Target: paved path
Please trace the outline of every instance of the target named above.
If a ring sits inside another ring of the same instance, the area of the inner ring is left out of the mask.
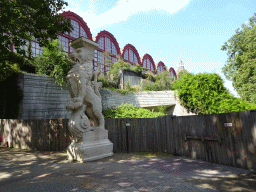
[[[91,162],[83,163],[76,163],[67,161],[65,153],[18,151],[14,149],[0,148],[0,190],[5,192],[14,191],[24,192],[33,191],[37,192],[40,191],[60,191],[89,191],[93,192],[100,191],[143,191],[180,191],[184,192],[229,191],[256,191],[256,177],[237,176],[237,175],[246,173],[247,170],[229,167],[183,157],[171,157],[151,158],[129,154],[114,154],[114,156]]]

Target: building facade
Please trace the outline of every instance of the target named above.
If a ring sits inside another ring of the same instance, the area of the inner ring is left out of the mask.
[[[134,46],[130,44],[126,44],[121,50],[115,36],[109,32],[104,30],[100,32],[93,38],[89,28],[84,20],[80,16],[72,12],[68,11],[60,14],[66,18],[71,19],[71,23],[73,26],[74,30],[69,33],[62,34],[58,33],[58,37],[59,41],[63,44],[64,51],[69,55],[73,50],[73,48],[69,46],[70,42],[82,36],[87,38],[97,43],[99,43],[99,47],[95,51],[95,57],[92,63],[95,70],[97,66],[97,62],[101,64],[101,74],[104,75],[110,70],[110,64],[118,61],[117,55],[120,55],[125,62],[129,62],[133,66],[138,64],[153,72],[153,74],[160,72],[165,70],[169,72],[174,79],[178,79],[175,70],[171,66],[168,70],[166,66],[161,60],[156,64],[151,55],[146,53],[141,58],[137,50]],[[43,48],[39,46],[37,39],[33,38],[31,49],[32,49],[32,56],[35,57],[40,54],[43,50]],[[110,55],[108,61],[104,57],[103,52],[107,51]],[[16,52],[15,47],[11,45],[11,51]],[[25,50],[27,47],[25,45]],[[28,46],[28,40],[27,43]]]

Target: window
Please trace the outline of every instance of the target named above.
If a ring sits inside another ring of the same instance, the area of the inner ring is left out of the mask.
[[[143,62],[143,67],[146,68],[147,68],[146,63],[146,58]]]
[[[153,65],[148,58],[146,59],[144,59],[143,63],[143,67],[145,67],[147,69],[152,71],[153,73],[154,71]]]
[[[133,63],[133,51],[129,49],[129,61]]]
[[[99,44],[99,48],[102,50],[104,50],[104,37],[100,38],[98,42]]]
[[[36,57],[38,55],[43,51],[43,47],[41,47],[38,45],[40,44],[35,41],[34,40],[31,44],[32,54],[32,56]]]
[[[104,60],[103,53],[98,51],[98,62],[102,63],[103,65],[104,63],[103,58]]]
[[[174,76],[173,72],[171,70],[170,73],[171,78],[175,77]]]
[[[114,47],[114,43],[112,43],[112,54],[116,56],[117,55],[117,51],[115,45]]]
[[[165,71],[163,66],[162,65],[158,67],[158,71]]]
[[[98,62],[100,62],[102,66],[101,67],[101,74],[104,75],[110,70],[110,64],[108,64],[104,65],[104,57],[103,53],[104,51],[108,51],[109,53],[114,54],[110,56],[112,63],[118,62],[115,56],[117,55],[117,51],[115,46],[113,42],[112,42],[110,38],[106,37],[101,37],[98,42],[99,43],[99,47],[96,54],[95,57],[96,57]]]
[[[138,64],[138,61],[136,55],[134,55],[134,60],[135,64]]]
[[[98,57],[97,56],[97,50],[94,50],[94,57],[93,66],[94,72],[96,70],[98,65],[97,64]]]
[[[124,54],[124,59],[127,60],[128,60],[128,50],[126,50]]]
[[[109,38],[105,37],[105,49],[103,50],[110,52],[111,54],[111,43]]]
[[[64,44],[63,48],[65,52],[69,54],[74,50],[73,48],[69,46],[70,41],[71,41],[82,36],[87,37],[86,33],[82,26],[76,21],[72,19],[71,18],[71,23],[73,26],[74,30],[71,31],[70,34],[66,32],[62,35],[63,34],[58,35],[58,39],[61,41],[59,42]],[[43,47],[40,47],[38,43],[38,41],[33,38],[34,41],[31,42],[32,56],[36,57],[39,54],[43,51]],[[15,52],[16,52],[16,49],[12,50]],[[26,49],[27,46],[25,46],[23,47]],[[61,48],[61,45],[60,46]]]
[[[84,29],[83,30],[82,26],[80,26],[80,38],[82,36],[87,38],[87,36]]]
[[[74,29],[75,30],[71,31],[70,36],[76,39],[77,38],[79,37],[79,23],[73,20],[71,20],[71,23]]]
[[[64,44],[63,48],[66,53],[70,52],[68,51],[69,43],[69,39],[60,35],[59,34],[58,38],[60,42],[60,43]]]
[[[114,57],[112,57],[112,63],[116,63],[117,61],[118,60]]]

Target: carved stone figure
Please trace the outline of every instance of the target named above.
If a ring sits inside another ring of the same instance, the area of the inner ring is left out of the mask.
[[[65,109],[72,110],[72,115],[68,123],[69,129],[73,135],[74,139],[68,150],[69,159],[84,161],[95,160],[107,156],[113,155],[113,144],[108,139],[108,131],[104,129],[105,124],[102,112],[101,96],[98,89],[102,87],[102,82],[97,82],[97,77],[100,73],[100,66],[99,64],[95,73],[92,64],[94,50],[98,47],[98,44],[81,36],[70,44],[74,49],[70,56],[73,67],[68,73],[67,77],[67,82],[72,100],[67,102]],[[99,150],[99,143],[104,145]],[[94,154],[100,152],[101,150],[103,154]],[[95,144],[95,149],[90,145]],[[91,81],[93,76],[95,81]],[[108,150],[105,150],[107,146]]]

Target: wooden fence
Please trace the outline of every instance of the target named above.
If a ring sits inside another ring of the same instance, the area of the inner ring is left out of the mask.
[[[128,118],[118,119],[105,119],[105,127],[108,131],[109,140],[113,143],[113,152],[116,153],[129,151],[130,152],[162,152],[169,153],[174,155],[190,157],[214,163],[247,169],[252,169],[256,170],[256,111],[241,111],[241,112],[210,115],[185,116],[173,117],[169,115],[157,118],[142,118],[132,119]],[[20,147],[24,144],[33,148],[40,150],[50,150],[61,151],[65,150],[70,143],[70,133],[67,126],[68,119],[50,120],[11,120],[1,120],[1,128],[6,124],[4,131],[4,142],[8,141],[15,147]],[[225,126],[225,123],[232,123],[231,127]],[[24,125],[19,125],[14,121],[22,123]],[[125,126],[128,122],[131,126]]]
[[[68,128],[68,119],[26,119],[28,120],[22,119],[1,119],[0,122],[1,126],[1,130],[3,137],[3,145],[7,145],[11,147],[26,149],[31,149],[47,151],[65,151],[67,147],[71,142],[71,135]]]

